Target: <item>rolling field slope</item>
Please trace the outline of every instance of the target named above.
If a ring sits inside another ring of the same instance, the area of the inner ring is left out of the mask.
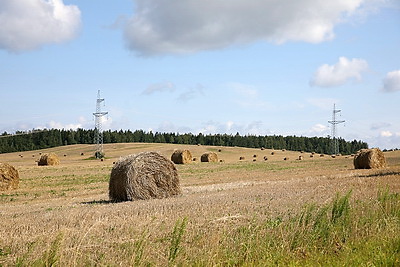
[[[389,167],[378,170],[354,170],[351,156],[339,156],[335,158],[325,155],[286,151],[265,150],[234,147],[216,147],[162,144],[130,143],[126,144],[105,144],[104,149],[107,157],[104,161],[92,160],[94,145],[76,145],[19,153],[0,154],[0,162],[6,162],[16,167],[20,175],[20,184],[17,190],[0,192],[0,265],[8,266],[57,265],[63,266],[106,265],[116,266],[143,265],[258,265],[263,264],[298,265],[330,262],[332,264],[400,264],[400,239],[398,235],[400,228],[400,151],[385,153]],[[169,159],[174,149],[189,149],[197,160],[190,164],[177,166],[183,194],[175,198],[115,203],[108,200],[108,181],[113,164],[119,157],[146,151],[158,151]],[[39,167],[35,162],[42,153],[55,152],[60,158],[61,165]],[[201,154],[208,151],[216,152],[222,163],[200,163]],[[319,229],[320,221],[326,222],[326,233]],[[336,216],[337,204],[344,211]],[[301,154],[304,160],[297,160]]]

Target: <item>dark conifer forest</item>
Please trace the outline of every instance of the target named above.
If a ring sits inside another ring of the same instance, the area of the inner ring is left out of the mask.
[[[263,136],[231,134],[209,134],[209,135],[185,133],[186,134],[172,133],[148,132],[141,130],[125,130],[113,131],[109,130],[103,132],[103,143],[127,143],[132,142],[155,143],[162,143],[221,146],[233,146],[253,148],[282,149],[330,154],[332,150],[331,143],[331,139],[327,137],[314,137],[292,136],[270,135]],[[48,130],[34,130],[27,132],[17,132],[11,136],[5,132],[0,136],[0,153],[35,150],[66,145],[81,144],[92,144],[94,141],[95,130],[89,129],[65,130],[52,129]],[[364,142],[355,140],[349,142],[339,137],[338,141],[340,154],[351,154],[363,148],[368,148],[368,144]]]

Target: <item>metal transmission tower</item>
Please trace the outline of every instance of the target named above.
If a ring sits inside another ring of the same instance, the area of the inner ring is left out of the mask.
[[[332,121],[328,121],[332,126],[331,132],[332,144],[332,154],[335,155],[339,154],[339,150],[338,141],[336,136],[337,134],[337,130],[336,125],[346,122],[343,120],[336,120],[336,114],[341,112],[341,110],[337,110],[334,103],[332,117]]]
[[[98,94],[96,104],[96,112],[92,114],[95,116],[95,128],[94,135],[95,133],[94,140],[95,145],[96,143],[96,148],[95,157],[98,158],[103,158],[104,154],[103,153],[103,139],[102,120],[103,116],[107,115],[109,113],[107,112],[102,112],[101,109],[101,104],[105,99],[100,97],[100,90],[98,90]]]

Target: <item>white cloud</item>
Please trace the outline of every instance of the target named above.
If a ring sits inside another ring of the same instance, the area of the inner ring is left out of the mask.
[[[46,129],[44,128],[51,129],[58,129],[75,130],[79,128],[90,128],[92,125],[82,116],[78,118],[78,122],[74,123],[69,123],[65,124],[60,122],[53,121],[53,120],[45,124],[47,125],[45,126],[34,127],[37,129]],[[107,121],[103,121],[103,123],[105,122]]]
[[[370,147],[378,147],[382,149],[387,149],[400,148],[400,132],[388,131],[381,131],[378,136],[372,137],[367,140]]]
[[[368,63],[364,59],[360,59],[354,58],[350,60],[345,57],[340,57],[338,62],[334,65],[325,64],[319,67],[315,73],[314,76],[310,82],[311,86],[328,87],[339,86],[344,84],[348,81],[354,79],[361,81],[361,73],[368,70]]]
[[[380,134],[380,136],[385,137],[389,137],[394,136],[392,135],[394,134],[389,131],[381,131]]]
[[[141,94],[148,95],[158,92],[171,92],[175,91],[175,85],[171,82],[167,81],[169,82],[164,82],[152,84],[147,87]]]
[[[192,99],[196,98],[196,96],[200,95],[204,95],[204,90],[203,92],[204,87],[200,84],[198,84],[194,86],[183,92],[178,96],[177,100],[181,102],[186,102]]]
[[[280,44],[289,41],[301,41],[313,43],[318,43],[334,38],[333,30],[336,24],[343,22],[363,8],[363,4],[370,0],[338,0],[334,1],[318,0],[272,0],[268,1],[262,0],[252,0],[248,1],[238,0],[162,0],[136,0],[136,7],[134,15],[126,23],[124,35],[128,48],[141,55],[170,54],[180,54],[191,53],[199,51],[220,49],[237,44],[241,45],[261,40]]]
[[[384,83],[382,90],[386,92],[391,92],[400,91],[400,70],[394,70],[396,71],[389,72],[386,76],[383,81],[383,85]]]
[[[72,39],[76,36],[81,24],[80,15],[80,11],[77,6],[71,5],[64,5],[63,0],[0,0],[0,49],[4,49],[13,52],[19,52],[36,49],[46,44],[64,42]]]
[[[328,126],[320,124],[316,124],[309,130],[308,134],[311,136],[325,136],[330,133],[329,132],[330,130]]]
[[[373,130],[377,130],[382,128],[386,128],[391,126],[391,124],[386,122],[377,122],[379,123],[374,123],[372,124],[370,129]]]

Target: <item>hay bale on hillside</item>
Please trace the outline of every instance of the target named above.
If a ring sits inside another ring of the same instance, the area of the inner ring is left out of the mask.
[[[60,163],[60,161],[58,157],[55,153],[48,153],[50,154],[45,154],[41,155],[40,159],[38,161],[38,166],[47,166],[51,165],[51,166],[55,165],[59,165]]]
[[[192,162],[192,155],[190,151],[188,150],[175,150],[171,156],[171,161],[175,163],[176,164],[186,164]]]
[[[0,191],[10,190],[17,189],[19,184],[19,174],[17,170],[13,166],[6,163],[0,163]]]
[[[177,170],[174,164],[169,160],[157,152],[143,152],[138,154],[125,157],[116,162],[111,172],[109,184],[109,196],[112,201],[123,201],[142,200],[154,198],[164,198],[174,196],[181,193],[180,185]]]
[[[218,162],[218,157],[216,153],[212,152],[207,152],[203,154],[202,154],[201,158],[201,162]]]
[[[267,155],[266,157],[265,155],[263,159],[265,160],[263,161],[265,161],[269,160],[268,159]]]
[[[303,156],[300,155],[298,158],[298,160],[303,160]]]
[[[381,150],[377,148],[372,148],[374,149],[362,149],[359,151],[357,153],[354,157],[353,161],[355,169],[365,169],[382,168],[387,166],[386,160],[384,154]]]
[[[244,156],[240,156],[239,159],[240,160],[245,160],[245,157]]]

